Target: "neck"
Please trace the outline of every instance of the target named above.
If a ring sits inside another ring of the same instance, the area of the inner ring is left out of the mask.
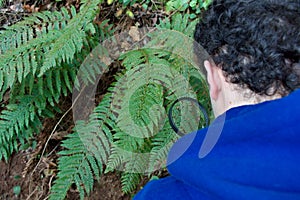
[[[212,103],[215,116],[216,117],[222,114],[228,110],[232,108],[247,105],[251,105],[261,103],[263,102],[277,99],[282,97],[279,95],[268,96],[266,95],[259,95],[252,92],[251,90],[247,89],[242,89],[235,85],[227,82],[224,82],[220,94],[220,98],[216,101],[212,100]]]

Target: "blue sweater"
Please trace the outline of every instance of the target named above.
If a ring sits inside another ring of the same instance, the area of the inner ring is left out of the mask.
[[[286,97],[276,100],[253,105],[239,107],[231,109],[216,119],[210,127],[188,134],[177,141],[171,149],[168,158],[168,163],[167,167],[171,176],[149,182],[134,198],[134,200],[167,199],[196,199],[203,200],[207,199],[242,200],[263,200],[267,199],[274,200],[300,200],[300,89]],[[203,141],[207,138],[213,138],[210,143],[214,144],[214,138],[218,139],[213,147],[207,147],[203,154]],[[215,133],[211,130],[216,130]]]

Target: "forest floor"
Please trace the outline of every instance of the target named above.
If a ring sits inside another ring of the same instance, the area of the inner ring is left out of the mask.
[[[58,122],[64,112],[70,108],[72,100],[70,96],[61,101],[60,108],[63,112],[59,114],[53,119],[48,119],[43,122],[43,128],[37,136],[31,140],[36,142],[35,148],[29,148],[13,154],[10,158],[8,162],[0,161],[0,200],[39,200],[48,199],[51,187],[55,178],[58,157],[57,153],[61,149],[60,144],[62,139],[66,134],[70,133],[74,124],[71,113],[66,116],[58,125]],[[6,25],[10,25],[15,23],[25,17],[30,15],[35,12],[39,12],[45,10],[57,10],[63,6],[69,7],[70,5],[74,5],[79,8],[80,0],[65,0],[61,1],[49,0],[20,0],[14,1],[10,0],[6,0],[0,11],[0,31]],[[114,173],[103,174],[99,182],[96,183],[90,196],[85,198],[87,200],[123,200],[131,199],[134,194],[149,180],[145,177],[135,191],[131,194],[124,194],[121,187],[120,172],[112,172]],[[128,16],[116,17],[117,8],[108,5],[102,8],[104,15],[97,18],[105,17],[110,19],[110,23],[113,23],[115,30],[119,31],[128,29],[137,24],[142,25],[153,26],[163,14],[159,11],[155,12],[139,12],[138,6],[134,12],[135,16],[134,20]],[[115,71],[107,74],[104,81],[102,81],[102,85],[98,86],[98,101],[99,101],[112,81]],[[66,199],[71,200],[75,200],[79,199],[79,194],[75,187],[69,190]],[[48,139],[54,127],[57,127],[54,137],[47,142]]]

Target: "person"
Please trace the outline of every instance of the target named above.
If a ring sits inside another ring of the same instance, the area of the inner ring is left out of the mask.
[[[195,30],[194,38],[209,54],[211,58],[204,62],[207,80],[209,87],[212,106],[216,118],[209,127],[197,131],[186,135],[178,140],[171,149],[169,153],[167,166],[170,176],[149,182],[134,198],[135,200],[146,199],[228,199],[232,200],[263,199],[300,199],[300,52],[300,0],[214,0],[202,17]],[[218,139],[212,149],[201,157],[199,153],[207,134],[214,134],[216,130],[220,132]]]

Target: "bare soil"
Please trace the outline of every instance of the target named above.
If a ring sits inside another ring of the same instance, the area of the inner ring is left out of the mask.
[[[45,176],[43,170],[46,170],[46,168],[42,169],[42,167],[37,168],[41,171],[35,171],[32,175],[31,172],[23,178],[22,173],[26,166],[26,162],[30,153],[23,151],[12,156],[8,163],[0,162],[0,200],[38,200],[47,199],[53,178],[53,176]],[[118,172],[111,173],[102,175],[100,182],[96,182],[94,189],[90,196],[85,199],[87,200],[127,200],[131,199],[131,196],[122,192],[120,180],[120,176]],[[73,188],[71,188],[67,195],[66,199],[71,200],[79,200],[79,194],[77,190]],[[16,194],[14,191],[14,187],[20,187],[20,193]],[[41,164],[45,166],[45,163]]]

